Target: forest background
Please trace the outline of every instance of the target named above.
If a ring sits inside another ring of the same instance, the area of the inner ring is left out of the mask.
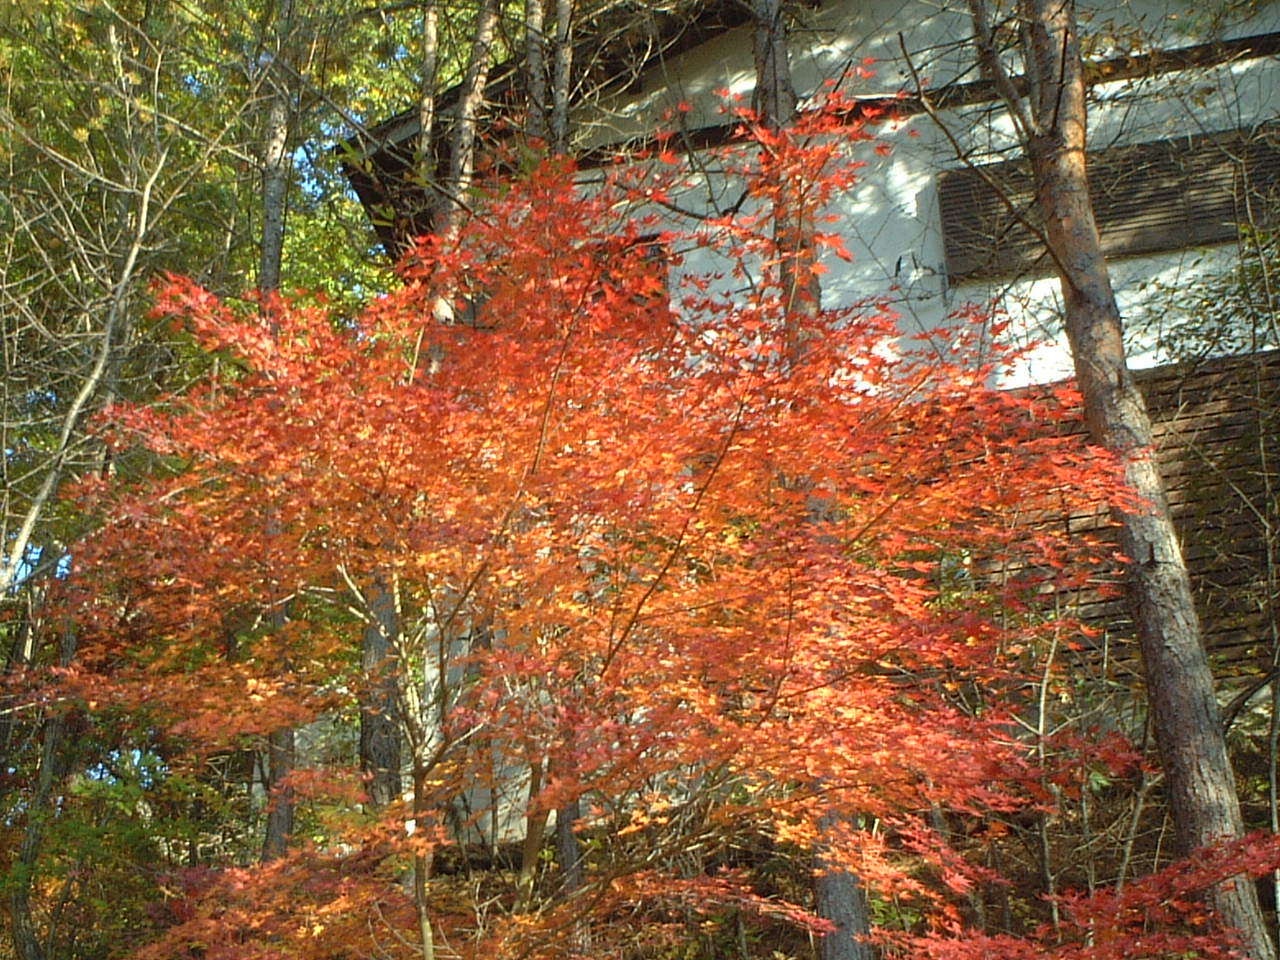
[[[791,136],[759,100],[734,153],[758,213],[668,229],[664,244],[713,246],[731,268],[761,269],[755,296],[730,298],[696,284],[681,293],[701,332],[692,337],[667,309],[643,211],[670,187],[667,157],[582,199],[557,154],[572,146],[566,104],[588,101],[603,72],[572,41],[574,23],[606,29],[596,49],[636,48],[700,12],[693,2],[588,11],[569,3],[269,4],[16,4],[3,13],[3,420],[5,679],[0,726],[0,835],[9,950],[17,957],[182,956],[867,956],[873,949],[942,956],[1210,956],[1227,945],[1199,894],[1244,868],[1263,874],[1275,859],[1259,844],[1171,866],[1169,826],[1140,692],[1064,664],[1089,633],[1051,609],[1064,592],[1113,573],[1111,548],[1027,530],[1024,514],[1044,503],[1123,502],[1107,458],[1027,425],[1071,417],[1069,392],[1014,398],[985,389],[985,340],[958,333],[945,362],[897,353],[891,319],[875,304],[840,314],[815,309],[821,250],[842,253],[816,213],[873,133],[833,109]],[[450,150],[422,176],[439,239],[394,270],[346,185],[340,142],[411,103]],[[1275,830],[1277,739],[1269,674],[1248,683],[1227,728],[1248,825]],[[1264,327],[1275,311],[1265,233],[1239,271],[1179,296],[1192,327],[1202,305],[1240,304]],[[504,63],[530,77],[522,130],[497,149],[479,122]]]

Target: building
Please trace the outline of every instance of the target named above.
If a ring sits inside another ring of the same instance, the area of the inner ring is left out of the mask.
[[[793,29],[792,70],[801,96],[819,94],[853,65],[872,64],[873,78],[841,80],[847,95],[888,117],[876,133],[893,148],[886,156],[867,151],[862,181],[837,210],[855,261],[825,277],[825,295],[846,302],[890,290],[907,323],[929,330],[961,303],[999,301],[1025,337],[1049,341],[1014,379],[1020,382],[1055,380],[1070,371],[1053,320],[1054,284],[1034,237],[1020,227],[987,181],[1003,184],[1016,204],[1030,209],[1031,199],[1008,115],[974,63],[967,5],[953,0],[931,5],[917,0],[828,0],[800,6]],[[1117,7],[1093,4],[1081,10],[1095,77],[1091,121],[1093,192],[1123,311],[1136,324],[1156,287],[1169,288],[1233,260],[1239,223],[1269,224],[1280,179],[1280,11],[1269,8],[1233,23],[1216,22],[1181,0],[1137,0]],[[725,141],[736,124],[721,111],[725,96],[749,95],[755,81],[745,4],[706,3],[695,19],[653,24],[658,37],[612,86],[606,85],[574,110],[576,138],[585,162],[615,154],[678,117],[681,141],[696,148]],[[373,130],[375,177],[357,172],[352,182],[390,244],[396,228],[405,229],[413,186],[395,195],[417,120],[411,113]],[[1160,329],[1151,328],[1132,345],[1139,366],[1169,359],[1157,350]]]
[[[1090,185],[1120,304],[1130,326],[1132,365],[1157,368],[1144,377],[1167,462],[1169,482],[1214,653],[1248,673],[1268,666],[1280,639],[1273,599],[1280,583],[1280,478],[1274,470],[1280,358],[1256,350],[1280,347],[1273,300],[1253,319],[1228,316],[1220,338],[1187,339],[1171,320],[1189,296],[1239,262],[1242,231],[1267,230],[1280,221],[1280,8],[1264,5],[1204,10],[1184,0],[1129,0],[1115,5],[1090,0],[1077,5],[1092,73]],[[1034,215],[1034,202],[1008,111],[976,63],[968,4],[957,0],[827,0],[795,4],[791,51],[794,86],[810,107],[832,82],[877,120],[877,135],[892,149],[863,151],[867,165],[857,186],[834,209],[854,261],[833,263],[823,279],[823,297],[840,304],[887,294],[908,328],[928,332],[966,303],[988,304],[1010,316],[1015,336],[1034,346],[1006,382],[1011,386],[1058,381],[1072,369],[1058,319],[1057,284],[1038,242],[1009,208]],[[648,139],[656,127],[678,122],[676,141],[693,155],[727,140],[738,122],[722,110],[726,97],[749,97],[755,82],[748,3],[689,4],[687,15],[649,18],[627,7],[636,29],[618,35],[606,16],[593,64],[616,64],[616,75],[574,106],[575,138],[584,169]],[[360,145],[369,161],[351,179],[389,247],[414,226],[415,186],[408,170],[416,120],[408,114],[376,129]],[[734,192],[713,170],[680,204],[706,214]],[[1125,616],[1117,605],[1093,605],[1095,616],[1123,634]],[[1251,358],[1168,367],[1169,362],[1241,351],[1253,350]],[[875,75],[855,78],[849,68],[866,64]]]

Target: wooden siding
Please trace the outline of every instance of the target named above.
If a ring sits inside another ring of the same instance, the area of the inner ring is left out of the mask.
[[[1280,576],[1280,350],[1143,371],[1136,374],[1152,416],[1160,462],[1191,575],[1207,649],[1219,677],[1266,673],[1280,638],[1277,588]],[[1090,589],[1066,599],[1078,614],[1104,634],[1092,642],[1096,653],[1106,652],[1112,670],[1121,675],[1137,675],[1139,666],[1132,619],[1125,598]],[[1075,533],[1108,527],[1104,513],[1057,519]],[[1114,582],[1120,584],[1123,572],[1115,571]]]
[[[1089,153],[1090,191],[1106,255],[1122,256],[1165,251],[1232,240],[1242,222],[1274,226],[1280,187],[1280,123],[1254,129],[1195,135],[1103,150]],[[1022,220],[1035,224],[1039,218],[1029,169],[1024,161],[1016,160],[945,172],[940,178],[939,191],[948,278],[952,284],[972,280],[1049,273],[1052,268],[1038,236]]]

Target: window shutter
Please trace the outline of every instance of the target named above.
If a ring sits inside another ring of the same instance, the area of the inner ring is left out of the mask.
[[[1255,129],[1196,135],[1090,152],[1089,157],[1090,192],[1105,254],[1119,257],[1224,242],[1235,238],[1240,223],[1275,226],[1280,190],[1280,124],[1269,124]],[[1035,223],[1038,215],[1029,167],[1024,159],[944,172],[939,187],[947,271],[951,283],[1049,273],[1051,266],[1038,239],[1009,208],[1009,204]]]

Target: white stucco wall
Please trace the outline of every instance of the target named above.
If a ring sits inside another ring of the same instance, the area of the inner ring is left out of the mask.
[[[877,134],[893,148],[883,157],[866,144],[855,148],[867,163],[858,186],[834,210],[855,262],[831,261],[831,272],[824,276],[824,297],[841,305],[887,294],[908,329],[930,330],[967,302],[994,303],[1009,314],[1018,340],[1044,342],[1009,379],[1010,384],[1058,379],[1070,372],[1057,311],[1056,281],[1037,277],[1014,282],[947,284],[936,186],[939,171],[960,165],[951,142],[928,117],[919,116],[902,125],[882,124]],[[802,98],[870,57],[875,76],[847,82],[843,90],[851,96],[881,96],[914,89],[913,68],[929,85],[978,79],[970,54],[967,6],[956,0],[827,0],[793,35],[793,77]],[[1256,58],[1214,67],[1095,86],[1091,119],[1092,146],[1103,147],[1248,126],[1280,116],[1280,59]],[[639,89],[617,95],[578,119],[589,126],[593,144],[614,143],[673,123],[672,111],[680,103],[679,121],[691,128],[723,122],[723,89],[749,100],[754,81],[750,28],[739,28],[672,59],[648,73]],[[1082,22],[1092,49],[1105,57],[1161,46],[1187,46],[1210,38],[1195,8],[1181,0],[1133,0],[1120,4],[1083,2]],[[1112,262],[1118,298],[1126,315],[1141,314],[1152,278],[1170,286],[1231,261],[1230,249],[1215,251],[1189,250]],[[986,104],[944,113],[942,120],[976,163],[1009,158],[1016,144],[1005,112]],[[1280,5],[1272,4],[1250,19],[1226,25],[1217,36],[1233,38],[1280,30]],[[715,195],[733,194],[732,185],[692,185],[681,203],[702,211],[713,209]],[[1135,366],[1160,362],[1149,337],[1136,336],[1130,353]],[[688,264],[693,271],[714,265],[706,261]],[[901,46],[910,52],[909,68]]]

